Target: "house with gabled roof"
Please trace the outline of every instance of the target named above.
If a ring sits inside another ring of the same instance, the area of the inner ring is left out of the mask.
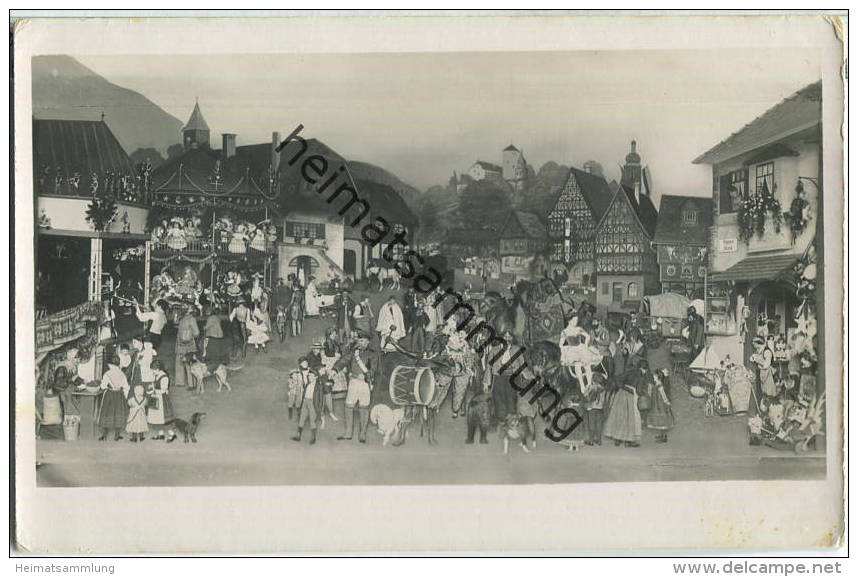
[[[794,334],[803,333],[811,342],[818,318],[815,299],[799,299],[796,295],[796,270],[811,264],[817,268],[814,244],[822,192],[822,83],[818,81],[797,91],[695,159],[693,163],[710,165],[712,170],[713,225],[710,230],[710,273],[708,277],[706,301],[706,328],[709,341],[721,355],[748,362],[754,336],[781,335],[788,341]]]
[[[503,168],[497,165],[486,161],[478,160],[469,168],[468,175],[473,179],[477,181],[488,180],[499,180],[502,178]]]
[[[659,267],[659,279],[662,293],[672,292],[702,300],[706,279],[709,248],[709,237],[712,224],[712,198],[668,195],[661,195],[659,213],[655,234],[652,243],[656,250]]]
[[[615,187],[612,198],[596,226],[594,245],[595,272],[597,285],[596,304],[610,311],[636,310],[643,296],[658,292],[658,268],[655,251],[652,246],[658,219],[658,213],[648,195],[640,194],[640,189],[620,184]]]
[[[593,262],[594,257],[594,241],[597,222],[601,220],[611,201],[612,192],[604,178],[573,167],[569,171],[565,184],[560,190],[547,216],[552,261],[570,267],[579,263]]]
[[[499,237],[499,255],[501,259],[501,272],[519,275],[528,275],[531,263],[536,255],[545,252],[548,246],[548,239],[547,230],[545,226],[536,214],[524,211],[512,210],[501,229]]]

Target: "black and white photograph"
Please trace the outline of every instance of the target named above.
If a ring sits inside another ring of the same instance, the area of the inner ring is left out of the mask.
[[[16,63],[26,67],[26,106],[16,100],[16,220],[32,227],[29,241],[16,244],[16,260],[31,254],[27,276],[18,269],[16,314],[33,332],[17,340],[16,440],[31,447],[14,458],[37,500],[45,490],[169,490],[254,487],[281,490],[284,500],[315,487],[320,496],[373,490],[372,508],[384,507],[386,488],[519,491],[565,486],[573,512],[576,488],[699,492],[711,482],[789,483],[828,487],[827,504],[838,510],[843,441],[842,308],[843,272],[843,82],[818,44],[639,47],[630,42],[552,49],[514,42],[488,50],[415,48],[291,49],[289,42],[244,50],[226,21],[118,24],[96,21],[61,24],[56,33],[77,36],[66,51],[37,33]],[[131,525],[122,504],[94,501],[85,530]],[[821,18],[766,23],[809,35],[836,33]],[[665,505],[640,527],[667,535],[701,528],[674,526]],[[428,32],[468,35],[469,23],[453,18],[427,23]],[[133,43],[153,30],[186,36],[171,53],[169,44]],[[117,52],[75,30],[130,35]],[[826,542],[796,533],[782,545],[832,546],[841,528]],[[333,20],[331,30],[361,35],[363,22]],[[737,542],[700,532],[709,547],[743,547]],[[628,530],[628,547],[663,545]],[[628,494],[613,510],[636,508],[637,498]],[[500,27],[488,18],[472,31]],[[822,508],[796,515],[830,517]],[[586,29],[587,20],[562,24]],[[543,35],[560,31],[549,21]]]

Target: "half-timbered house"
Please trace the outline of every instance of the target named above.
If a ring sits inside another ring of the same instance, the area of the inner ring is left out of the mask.
[[[499,239],[499,255],[501,259],[501,272],[512,273],[519,275],[528,274],[531,265],[536,255],[544,252],[547,246],[547,233],[544,225],[534,213],[512,210],[509,215],[501,231]]]
[[[611,311],[637,309],[640,299],[647,294],[658,292],[658,268],[655,251],[651,245],[657,223],[658,213],[647,195],[636,194],[636,190],[624,185],[617,185],[614,195],[596,228],[594,246],[597,288],[596,305]]]
[[[547,216],[552,262],[561,263],[568,267],[585,265],[594,261],[594,241],[597,223],[601,220],[611,201],[612,195],[608,184],[603,177],[570,167],[568,176],[553,205]]]

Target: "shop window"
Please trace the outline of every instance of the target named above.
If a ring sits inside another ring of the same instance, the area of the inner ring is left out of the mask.
[[[637,298],[639,295],[639,288],[637,283],[633,282],[628,284],[628,290],[627,288],[629,298]]]
[[[697,212],[694,210],[684,210],[682,218],[684,226],[693,226],[697,225]]]

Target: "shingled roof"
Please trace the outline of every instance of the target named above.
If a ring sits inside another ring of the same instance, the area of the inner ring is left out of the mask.
[[[610,205],[614,195],[606,180],[601,176],[592,174],[578,168],[570,167],[568,179],[574,176],[581,192],[593,215],[594,220],[597,222],[601,220]],[[565,189],[566,183],[561,187],[555,200],[554,205],[564,189]]]
[[[674,244],[678,243],[705,246],[709,244],[709,229],[713,222],[713,206],[712,199],[707,197],[697,197],[665,195],[661,197],[655,236],[652,244]],[[686,226],[683,221],[683,212],[687,209],[695,210],[697,214],[697,223],[692,226]]]
[[[300,159],[305,159],[312,155],[319,155],[327,161],[329,173],[344,165],[348,170],[338,175],[336,184],[348,183],[357,191],[360,198],[365,199],[370,206],[371,217],[380,216],[389,222],[403,224],[414,230],[418,225],[418,219],[399,193],[389,185],[362,178],[350,171],[350,162],[324,143],[316,139],[306,139],[307,149]],[[301,174],[301,165],[304,160],[298,160],[291,168],[288,163],[299,149],[295,144],[289,144],[281,150],[280,172],[281,205],[285,211],[297,209],[308,210],[321,210],[330,213],[332,217],[337,216],[337,211],[325,201],[326,194],[320,195],[306,182]],[[265,148],[253,149],[253,156],[271,154],[267,144]],[[237,151],[237,157],[245,157],[244,162],[251,162],[250,158]],[[248,146],[247,156],[252,153]],[[358,170],[359,174],[366,172]]]
[[[547,238],[547,232],[546,228],[537,215],[529,212],[513,210],[510,213],[504,225],[500,236],[503,238],[518,238],[522,235],[532,239],[543,239]]]
[[[200,110],[198,102],[197,101],[187,124],[183,127],[182,131],[193,130],[200,130],[209,131],[209,127],[206,122]]]
[[[56,170],[58,166],[68,177],[76,172],[80,174],[111,172],[133,174],[133,163],[106,124],[102,121],[59,120],[53,119],[33,119],[33,166],[36,171],[43,166]]]
[[[735,281],[777,280],[791,271],[799,259],[799,255],[791,254],[782,255],[753,256],[744,259],[725,271],[713,273],[709,277],[712,282]]]
[[[655,233],[659,218],[659,214],[648,195],[641,194],[639,202],[635,197],[634,189],[624,185],[616,184],[612,198],[608,205],[609,208],[613,202],[615,197],[623,191],[636,216],[643,228],[646,234],[652,239]],[[601,218],[598,225],[601,225]]]
[[[822,92],[821,80],[805,87],[776,105],[732,135],[695,159],[694,164],[715,164],[774,142],[785,137],[820,124],[821,120]]]
[[[32,131],[33,147],[33,170],[35,192],[42,194],[59,194],[76,195],[89,194],[90,175],[95,174],[100,178],[107,173],[118,175],[135,175],[134,164],[104,121],[61,120],[55,119],[33,119]]]

